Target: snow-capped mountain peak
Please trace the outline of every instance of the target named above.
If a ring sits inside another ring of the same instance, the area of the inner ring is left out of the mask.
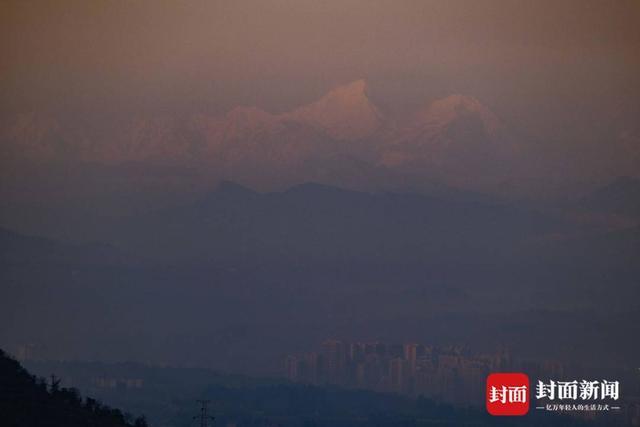
[[[379,128],[382,122],[382,116],[376,107],[369,99],[367,95],[367,86],[365,80],[358,80],[351,83],[337,87],[329,92],[314,103],[300,107],[289,113],[282,115],[286,119],[301,122],[321,129],[335,139],[344,140],[354,140],[368,137]]]
[[[490,134],[493,134],[503,127],[499,118],[489,109],[474,97],[457,94],[453,94],[443,98],[435,100],[424,109],[418,112],[414,118],[413,127],[420,127],[436,129],[441,129],[445,128],[458,119],[467,116],[475,116],[480,119],[486,132]]]

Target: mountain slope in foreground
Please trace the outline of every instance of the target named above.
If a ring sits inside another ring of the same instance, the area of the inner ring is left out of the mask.
[[[50,387],[43,379],[38,379],[31,375],[16,361],[9,357],[0,349],[0,410],[2,425],[6,427],[22,427],[26,426],[41,427],[57,426],[74,427],[79,426],[108,427],[143,427],[147,425],[143,417],[133,420],[131,416],[123,414],[120,410],[108,407],[91,398],[82,399],[76,389],[61,388],[54,382]]]

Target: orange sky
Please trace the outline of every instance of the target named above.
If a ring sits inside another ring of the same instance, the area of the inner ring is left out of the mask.
[[[150,112],[174,115],[197,112],[220,114],[240,105],[254,106],[276,114],[311,102],[338,85],[365,78],[371,100],[387,118],[402,118],[435,100],[456,93],[476,97],[532,148],[531,162],[534,168],[545,159],[557,159],[540,174],[561,182],[562,170],[553,176],[547,170],[569,168],[585,178],[599,180],[622,173],[632,173],[640,154],[640,2],[588,0],[514,0],[416,1],[334,0],[176,1],[138,0],[100,1],[66,0],[38,1],[6,0],[0,6],[0,121],[14,113],[43,112],[63,120],[68,127],[118,128],[119,120]]]
[[[610,151],[608,144],[622,133],[640,136],[640,1],[543,0],[535,1],[502,0],[464,1],[285,0],[263,1],[167,1],[133,0],[88,2],[69,0],[31,2],[4,1],[0,7],[0,92],[0,114],[39,110],[83,120],[99,119],[103,126],[110,116],[150,111],[177,114],[192,110],[222,113],[238,105],[251,105],[276,113],[311,102],[335,86],[364,77],[373,101],[387,116],[401,116],[422,107],[435,98],[457,93],[475,96],[543,152],[572,156],[590,151],[595,162]]]
[[[4,1],[0,18],[3,106],[27,108],[41,102],[59,104],[112,102],[114,96],[130,97],[151,104],[166,103],[178,104],[203,103],[210,108],[225,109],[238,102],[260,104],[265,108],[284,109],[309,100],[336,84],[363,77],[378,83],[378,95],[395,106],[418,101],[412,98],[455,89],[515,99],[520,94],[561,88],[560,96],[595,90],[587,85],[604,85],[605,89],[617,90],[612,80],[637,92],[637,75],[640,70],[640,2],[567,1],[313,1],[309,0],[230,2],[191,1],[177,2],[136,0],[93,2],[63,0],[46,2]]]

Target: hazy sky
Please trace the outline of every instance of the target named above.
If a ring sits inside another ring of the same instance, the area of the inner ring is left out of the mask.
[[[331,0],[227,1],[61,1],[3,1],[0,21],[2,50],[2,97],[4,106],[30,109],[35,106],[90,107],[134,102],[153,106],[192,107],[224,110],[239,103],[277,110],[308,101],[337,84],[363,77],[370,81],[374,97],[394,108],[421,102],[425,96],[467,91],[499,104],[536,103],[531,97],[546,97],[553,93],[562,101],[576,97],[610,97],[637,91],[640,63],[640,2],[634,1],[360,1]]]
[[[629,130],[635,141],[640,131],[640,1],[543,0],[421,1],[298,0],[252,1],[57,1],[3,1],[0,17],[1,65],[0,83],[2,112],[44,110],[76,119],[95,117],[104,125],[111,116],[149,111],[176,113],[198,111],[222,113],[238,105],[253,105],[276,113],[312,101],[336,85],[365,77],[371,98],[385,114],[400,116],[423,106],[436,97],[457,93],[475,96],[546,155],[556,153],[583,169],[606,168],[605,175],[616,174],[620,161],[600,162],[610,153],[623,159],[630,156],[607,145]],[[590,158],[578,158],[586,151]]]

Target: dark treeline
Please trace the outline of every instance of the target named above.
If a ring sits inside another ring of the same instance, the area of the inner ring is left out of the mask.
[[[0,349],[0,406],[1,424],[5,427],[55,427],[61,426],[70,427],[147,427],[144,417],[134,419],[131,415],[123,413],[119,410],[104,405],[92,398],[82,398],[77,389],[60,387],[59,382],[52,378],[50,385],[45,379],[30,375],[18,362],[8,356]]]

